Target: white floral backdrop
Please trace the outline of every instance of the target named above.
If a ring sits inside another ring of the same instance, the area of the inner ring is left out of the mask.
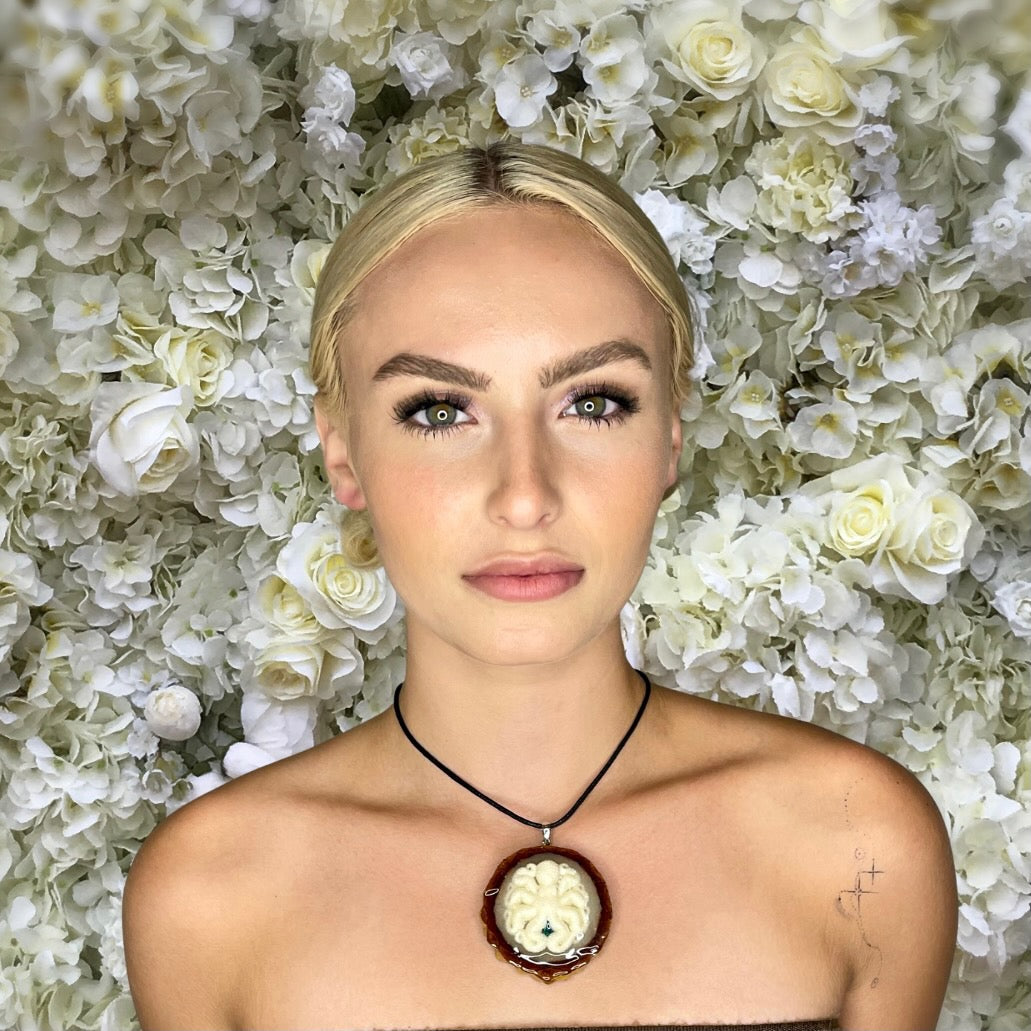
[[[354,571],[340,557],[339,517],[320,464],[306,363],[312,287],[328,246],[364,193],[433,154],[507,135],[582,155],[623,184],[662,231],[704,319],[695,398],[685,408],[683,482],[661,511],[647,568],[623,616],[628,655],[662,684],[813,721],[881,749],[915,772],[936,798],[951,829],[961,897],[959,943],[941,1029],[1026,1029],[1031,1023],[1031,745],[1031,288],[1031,7],[1020,0],[685,0],[669,3],[568,0],[218,0],[0,0],[6,30],[0,77],[0,371],[0,1026],[22,1029],[138,1028],[127,988],[120,924],[120,893],[137,846],[168,812],[228,779],[323,740],[384,709],[404,671],[402,607],[381,571]]]

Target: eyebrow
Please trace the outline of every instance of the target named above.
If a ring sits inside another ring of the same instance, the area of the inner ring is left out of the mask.
[[[565,380],[603,365],[623,360],[632,360],[651,372],[652,364],[646,350],[630,339],[619,337],[573,353],[539,370],[538,375],[541,388],[547,389]],[[372,378],[374,383],[400,376],[422,376],[479,391],[488,391],[493,381],[487,374],[434,357],[405,351],[395,355],[378,368]]]

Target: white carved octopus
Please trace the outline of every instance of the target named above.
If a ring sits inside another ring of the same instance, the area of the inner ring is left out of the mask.
[[[516,870],[510,881],[502,903],[503,925],[506,933],[528,953],[548,952],[562,954],[582,940],[590,923],[590,896],[578,869],[568,863],[545,859],[537,862],[528,863]],[[544,934],[546,926],[550,933]]]

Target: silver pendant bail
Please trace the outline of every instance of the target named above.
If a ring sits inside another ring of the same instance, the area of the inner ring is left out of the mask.
[[[542,829],[543,837],[543,844],[546,846],[550,846],[551,827],[545,827]]]

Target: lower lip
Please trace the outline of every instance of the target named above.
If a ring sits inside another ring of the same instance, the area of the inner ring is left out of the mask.
[[[571,570],[529,576],[507,575],[485,575],[464,577],[470,584],[486,594],[503,600],[522,601],[532,601],[545,600],[560,595],[580,582],[584,570]]]

